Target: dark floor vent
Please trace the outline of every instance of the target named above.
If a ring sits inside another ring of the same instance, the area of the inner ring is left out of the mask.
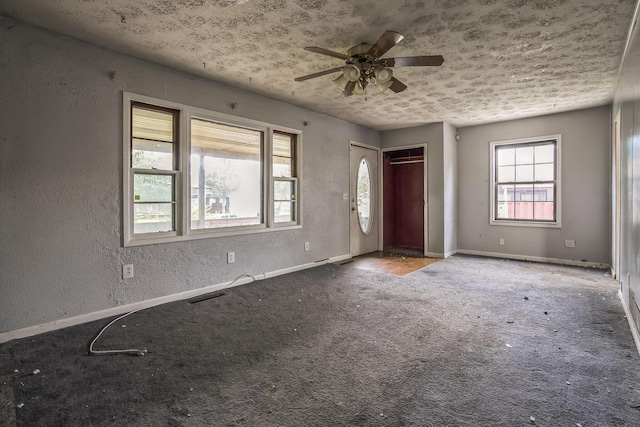
[[[192,304],[216,298],[226,295],[226,293],[221,291],[216,291],[218,292],[214,292],[198,296],[187,300],[188,302]]]

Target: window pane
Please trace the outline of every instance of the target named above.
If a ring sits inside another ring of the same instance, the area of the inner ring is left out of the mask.
[[[132,153],[131,164],[132,168],[169,170],[173,170],[174,144],[170,143],[136,139],[132,139]]]
[[[208,155],[213,155],[223,158],[250,158],[256,160],[260,160],[261,150],[263,137],[262,132],[256,130],[237,127],[198,119],[191,119],[192,154],[204,153]]]
[[[524,165],[520,166],[520,165],[516,167],[516,182],[528,182],[533,181],[533,165]]]
[[[534,185],[535,197],[535,201],[554,201],[554,184],[548,183]]]
[[[273,156],[287,157],[292,158],[292,136],[287,134],[274,133],[273,138]]]
[[[496,218],[499,219],[513,219],[515,204],[514,202],[499,202],[497,207]]]
[[[370,166],[364,157],[360,162],[357,174],[357,196],[357,209],[359,224],[363,234],[367,234],[371,231],[372,198],[371,183]]]
[[[534,202],[534,219],[539,220],[547,220],[552,221],[555,219],[554,214],[554,202]]]
[[[191,199],[191,228],[195,229],[228,227],[258,224],[262,223],[262,150],[263,132],[197,119],[191,119],[191,155],[190,159]]]
[[[292,177],[292,158],[288,158],[273,156],[273,177]]]
[[[515,201],[533,201],[534,188],[533,185],[515,185],[515,192],[514,197]]]
[[[285,134],[275,132],[273,135],[273,176],[278,177],[293,177],[295,173],[293,168],[294,164],[293,160],[294,158],[294,149],[295,135]]]
[[[134,202],[170,202],[174,201],[174,190],[173,175],[164,175],[142,174],[135,173],[134,178]]]
[[[515,164],[515,148],[497,148],[497,160],[498,166],[502,166],[513,165]]]
[[[294,190],[294,181],[274,181],[274,200],[283,201],[289,201],[295,199]]]
[[[535,146],[535,159],[536,163],[553,163],[555,159],[554,152],[555,144],[551,144],[541,145]]]
[[[498,201],[513,201],[514,199],[514,185],[498,185],[497,188],[496,196]]]
[[[174,204],[170,203],[134,203],[134,233],[147,233],[175,231],[175,221]]]
[[[535,164],[535,181],[554,181],[554,164]]]
[[[527,146],[521,147],[516,148],[516,165],[530,164],[534,163],[533,162],[533,155],[534,151],[532,146]]]
[[[497,181],[500,182],[514,182],[515,180],[515,166],[500,166],[502,167],[498,167],[498,174]]]
[[[276,223],[287,222],[291,222],[295,220],[294,215],[293,202],[284,202],[274,202],[274,220]]]
[[[173,142],[174,138],[173,125],[174,113],[163,111],[143,108],[139,106],[132,106],[132,137],[167,142]]]
[[[513,218],[518,219],[533,219],[533,209],[534,187],[531,185],[515,185],[515,199],[514,214]]]

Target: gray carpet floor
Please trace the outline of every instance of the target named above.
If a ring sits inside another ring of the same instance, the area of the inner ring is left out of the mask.
[[[32,426],[527,426],[640,426],[640,361],[618,296],[616,282],[599,270],[455,255],[402,277],[356,269],[349,265],[328,265],[225,290],[225,295],[195,303],[177,302],[138,312],[111,326],[100,339],[97,348],[147,348],[146,356],[88,356],[88,344],[110,318],[0,345],[0,362],[5,425]]]

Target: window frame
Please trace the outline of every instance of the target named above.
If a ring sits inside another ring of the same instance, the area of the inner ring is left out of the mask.
[[[302,228],[302,197],[299,183],[302,178],[302,130],[295,129],[222,113],[178,103],[127,92],[123,92],[123,183],[122,187],[123,247],[231,236],[296,229]],[[263,132],[263,138],[261,158],[261,199],[262,219],[260,224],[215,228],[190,229],[191,213],[191,173],[190,169],[191,147],[191,119],[199,119],[232,126],[256,130]],[[170,174],[174,176],[176,197],[175,212],[175,231],[134,234],[134,211],[133,186],[135,169],[131,167],[132,107],[135,103],[176,111],[177,133],[176,149],[174,162],[177,169],[173,171],[156,171],[160,174]],[[294,135],[295,139],[295,155],[292,166],[296,172],[295,181],[295,221],[276,223],[274,216],[273,137],[274,131]]]
[[[561,183],[561,154],[562,138],[561,134],[554,134],[535,137],[490,142],[490,214],[490,225],[530,227],[553,228],[562,228],[561,215],[561,208],[562,204],[561,199],[562,188]],[[555,157],[554,163],[555,171],[555,178],[554,182],[555,186],[554,195],[555,209],[555,221],[529,219],[502,219],[496,218],[497,212],[497,199],[496,188],[498,184],[496,181],[497,160],[497,148],[510,145],[514,147],[541,144],[539,143],[554,142],[556,147],[554,151]]]
[[[271,179],[270,186],[271,190],[275,193],[275,182],[290,182],[293,186],[293,199],[287,200],[276,199],[274,193],[271,199],[272,200],[271,211],[271,217],[273,220],[273,227],[286,227],[297,224],[299,217],[299,208],[300,204],[299,189],[299,165],[297,160],[299,159],[300,144],[298,142],[300,135],[295,133],[287,132],[277,129],[272,132],[273,134],[277,133],[281,135],[289,135],[292,137],[291,144],[291,156],[292,161],[291,168],[291,177],[286,177],[276,176],[273,172],[273,157],[282,157],[274,155],[272,149],[271,156],[272,160],[271,162],[272,170],[270,174]],[[276,222],[275,217],[275,205],[277,202],[286,203],[290,203],[293,216],[293,221]]]
[[[193,119],[205,121],[228,126],[261,132],[262,136],[261,151],[261,185],[262,189],[261,194],[261,222],[258,224],[212,228],[192,229],[190,226],[191,217],[189,209],[186,227],[187,235],[192,236],[197,236],[204,235],[204,237],[225,236],[229,236],[259,231],[268,228],[268,217],[267,210],[270,199],[266,197],[265,188],[265,172],[267,168],[267,152],[271,152],[271,145],[268,143],[269,126],[260,122],[249,121],[245,119],[213,112],[206,110],[195,108],[191,108],[188,117],[189,127]],[[191,138],[189,133],[188,143],[187,162],[188,177],[185,190],[190,194],[192,185],[191,184],[190,162],[191,154]]]

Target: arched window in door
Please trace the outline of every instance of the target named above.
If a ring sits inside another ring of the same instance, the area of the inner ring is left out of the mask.
[[[370,166],[369,162],[363,157],[359,164],[357,175],[357,209],[359,225],[363,234],[368,234],[371,230],[373,208],[372,210],[373,200],[373,196]]]

